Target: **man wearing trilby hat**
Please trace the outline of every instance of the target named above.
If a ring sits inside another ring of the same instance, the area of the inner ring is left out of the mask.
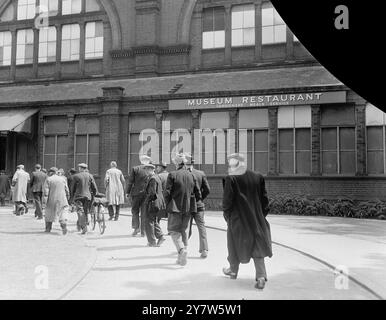
[[[149,176],[147,170],[145,170],[144,165],[151,163],[151,159],[149,156],[142,154],[139,158],[141,165],[133,167],[129,175],[127,191],[127,196],[130,197],[131,195],[132,215],[132,227],[134,231],[132,235],[135,236],[141,231],[141,236],[145,237],[145,225],[144,221],[146,217],[145,199],[146,197],[146,188]]]
[[[187,160],[184,154],[177,154],[173,160],[176,166],[176,171],[169,173],[166,184],[166,187],[164,195],[168,217],[168,230],[176,247],[178,255],[177,263],[183,266],[187,264],[187,237],[188,227],[191,216],[191,198],[194,194],[196,201],[201,200],[201,193],[195,177],[191,172],[187,170],[185,165]]]
[[[224,217],[228,225],[227,236],[228,254],[229,268],[223,268],[224,275],[230,276],[233,280],[237,278],[240,263],[248,263],[252,257],[254,261],[256,272],[255,278],[256,282],[255,288],[259,289],[263,289],[267,280],[264,258],[272,256],[272,251],[270,226],[266,218],[268,211],[268,201],[264,178],[261,174],[252,171],[247,169],[244,156],[241,154],[233,154],[228,157],[229,167],[229,174],[225,179],[224,184],[223,205]]]

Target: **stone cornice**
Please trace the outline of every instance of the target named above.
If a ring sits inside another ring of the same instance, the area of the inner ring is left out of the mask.
[[[110,54],[113,59],[128,58],[134,57],[136,55],[146,55],[150,54],[163,55],[189,54],[191,47],[192,46],[183,44],[184,45],[178,45],[162,47],[154,45],[155,46],[143,46],[135,47],[128,49],[118,50],[114,50],[110,51]]]

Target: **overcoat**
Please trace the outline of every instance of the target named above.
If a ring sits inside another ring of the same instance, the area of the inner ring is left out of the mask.
[[[4,174],[5,175],[0,175],[0,195],[2,194],[7,196],[10,189],[10,185],[8,176]]]
[[[43,192],[43,186],[47,177],[47,176],[44,172],[40,171],[33,171],[31,175],[30,185],[31,189],[31,192]]]
[[[270,225],[266,219],[268,212],[268,201],[264,178],[261,174],[245,169],[241,172],[235,174],[229,175],[225,178],[224,184],[223,205],[224,217],[228,224],[228,233],[233,244],[240,262],[243,263],[248,263],[251,258],[262,258],[272,256],[272,251]]]
[[[14,202],[21,202],[26,203],[27,201],[27,187],[30,180],[30,175],[26,172],[20,169],[15,172],[15,173],[12,180],[12,184],[14,185],[12,198]]]
[[[146,212],[152,214],[156,215],[158,217],[166,217],[166,207],[163,194],[161,178],[155,174],[150,176],[148,184],[146,190],[146,208],[147,208]]]
[[[43,191],[43,202],[46,203],[45,214],[45,220],[48,222],[55,222],[58,218],[68,206],[69,191],[66,180],[62,176],[54,175],[47,178],[44,184]]]
[[[143,196],[145,193],[148,180],[149,177],[147,172],[145,169],[144,165],[140,165],[132,168],[130,173],[129,176],[128,181],[127,194],[129,194],[133,197],[139,196]]]
[[[203,171],[192,168],[191,172],[194,176],[196,180],[200,190],[202,199],[198,201],[196,201],[194,196],[192,197],[191,204],[191,213],[201,212],[205,210],[205,206],[204,201],[206,199],[210,192],[210,188],[206,175]]]
[[[104,181],[106,190],[106,198],[109,205],[119,205],[124,204],[125,199],[124,194],[125,184],[125,180],[123,174],[118,168],[112,168],[108,170],[107,169]]]

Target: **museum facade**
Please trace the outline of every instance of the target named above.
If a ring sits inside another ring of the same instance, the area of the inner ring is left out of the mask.
[[[47,168],[54,166],[67,170],[82,162],[87,162],[102,189],[103,174],[114,159],[126,175],[131,167],[139,163],[138,154],[147,153],[156,162],[163,161],[171,165],[171,155],[176,152],[192,152],[198,168],[206,172],[213,189],[208,204],[218,208],[222,194],[222,179],[227,173],[226,154],[241,152],[247,156],[248,167],[265,175],[269,194],[305,195],[324,198],[351,197],[355,199],[386,198],[382,191],[386,184],[385,116],[383,112],[368,103],[334,77],[313,58],[290,31],[271,4],[265,1],[223,0],[208,1],[200,0],[53,0],[0,0],[0,170],[11,172],[22,162],[29,171],[38,162]]]

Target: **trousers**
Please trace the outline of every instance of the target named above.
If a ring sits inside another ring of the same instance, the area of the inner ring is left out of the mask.
[[[135,229],[141,229],[141,234],[145,234],[145,224],[146,212],[145,195],[139,195],[137,196],[132,196],[132,207],[131,211],[132,213],[132,228]]]
[[[33,196],[35,205],[35,217],[37,217],[41,218],[43,216],[42,209],[42,192],[33,192]]]
[[[196,213],[192,213],[191,224],[190,226],[189,239],[191,235],[191,227],[193,220],[194,220],[197,226],[198,231],[199,235],[199,251],[201,254],[204,250],[208,251],[207,233],[206,230],[204,216],[204,211],[201,211]]]

